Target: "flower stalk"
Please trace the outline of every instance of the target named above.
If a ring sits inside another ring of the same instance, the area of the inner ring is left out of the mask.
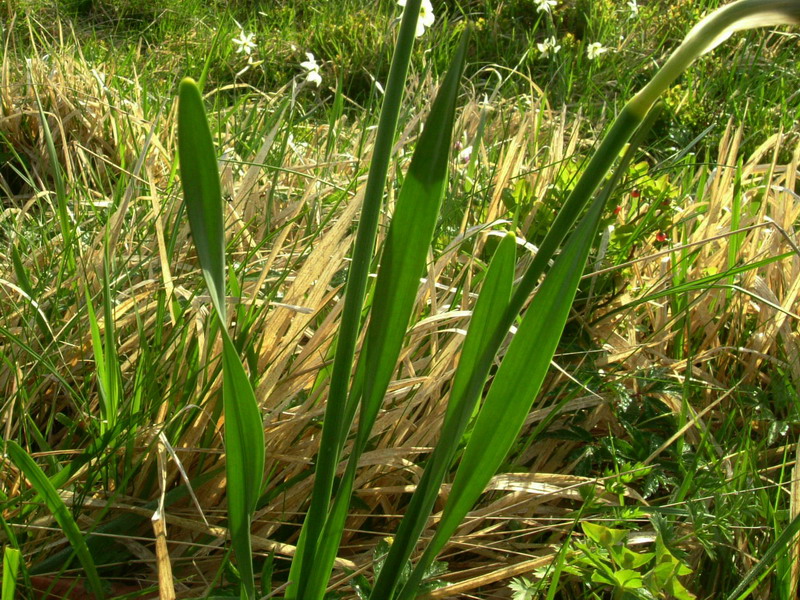
[[[634,112],[642,119],[654,103],[683,72],[700,56],[711,51],[730,36],[734,32],[753,28],[800,24],[800,0],[741,0],[725,6],[711,13],[699,22],[687,35],[683,42],[673,53],[648,84],[627,103],[626,108]]]

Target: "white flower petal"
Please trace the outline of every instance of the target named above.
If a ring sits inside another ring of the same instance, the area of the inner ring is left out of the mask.
[[[314,71],[319,69],[319,66],[315,58],[314,54],[310,52],[306,52],[307,60],[300,63],[301,67],[308,71]]]
[[[306,77],[306,81],[313,84],[318,87],[322,83],[322,78],[320,74],[317,70],[312,70],[308,72]]]

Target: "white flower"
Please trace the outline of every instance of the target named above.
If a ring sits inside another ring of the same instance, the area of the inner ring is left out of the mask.
[[[552,9],[558,5],[557,0],[534,0],[534,4],[535,4],[537,8],[537,12],[545,12],[550,13]]]
[[[301,67],[308,71],[319,71],[319,66],[315,58],[314,54],[310,52],[306,52],[307,60],[300,63]]]
[[[426,28],[430,27],[434,24],[435,18],[432,5],[430,0],[422,0],[420,7],[420,13],[416,25],[416,37],[421,37],[424,33]],[[406,0],[398,0],[398,5],[402,7],[406,7]]]
[[[306,54],[307,60],[300,63],[300,66],[307,71],[306,77],[306,81],[313,84],[318,87],[322,83],[322,78],[318,68],[320,68],[313,53],[307,52]]]
[[[372,81],[375,86],[376,89],[382,96],[385,92],[384,88],[382,85],[371,73],[367,72],[368,75]]]
[[[637,2],[637,0],[628,0],[627,4],[630,11],[630,13],[629,17],[632,18],[638,15],[639,8]]]
[[[318,71],[309,71],[306,77],[306,81],[313,84],[317,87],[322,83],[322,77]]]
[[[237,53],[244,53],[249,56],[256,47],[255,38],[255,34],[252,33],[248,34],[242,29],[240,29],[240,37],[231,39],[233,44],[237,46]]]
[[[602,54],[608,51],[608,48],[602,46],[602,44],[598,42],[593,42],[587,46],[587,56],[590,61],[598,57]]]
[[[541,54],[543,58],[547,58],[548,56],[557,54],[560,50],[561,46],[556,43],[556,39],[553,35],[544,40],[546,41],[541,43],[537,43],[537,48]]]

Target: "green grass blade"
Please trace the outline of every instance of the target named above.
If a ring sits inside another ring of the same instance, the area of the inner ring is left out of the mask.
[[[34,310],[34,316],[41,333],[44,337],[45,344],[52,342],[54,337],[52,330],[40,305],[34,298],[36,294],[34,290],[27,272],[21,258],[17,244],[11,245],[11,258],[15,276],[20,287],[26,294]]]
[[[70,543],[84,570],[90,586],[96,599],[101,599],[105,597],[101,581],[83,535],[74,520],[70,512],[48,478],[24,449],[12,440],[7,440],[6,445],[6,451],[10,458],[40,495]]]
[[[91,335],[102,417],[100,428],[101,434],[113,428],[117,420],[121,394],[120,383],[120,369],[116,346],[114,330],[113,309],[111,302],[111,292],[109,284],[109,258],[106,253],[104,259],[103,282],[103,297],[104,331],[101,336],[99,324],[90,296],[88,286],[84,289]]]
[[[103,300],[104,340],[106,389],[108,396],[107,400],[108,406],[107,425],[110,430],[116,425],[122,393],[121,386],[121,368],[117,351],[117,346],[110,280],[112,276],[110,270],[110,258],[107,246],[104,253],[103,270]]]
[[[593,202],[588,212],[570,237],[532,301],[497,373],[474,427],[470,440],[460,464],[441,521],[434,537],[400,595],[401,600],[412,598],[424,572],[466,515],[502,462],[518,434],[544,379],[566,322],[602,213],[605,199],[601,196]]]
[[[782,555],[790,549],[793,540],[800,530],[800,515],[792,520],[781,534],[767,550],[757,564],[753,567],[736,587],[726,598],[726,600],[741,600],[746,597],[745,593],[755,580],[765,573],[768,568],[772,567],[777,558]]]
[[[63,175],[50,128],[46,118],[37,85],[32,85],[49,159],[51,161],[56,192],[56,207],[65,253],[65,263],[68,272],[72,272],[75,266],[72,248],[72,240],[74,236],[74,231],[69,216],[67,193]],[[32,79],[33,73],[29,73]],[[61,283],[59,274],[59,285]]]
[[[98,321],[89,292],[88,286],[85,286],[85,292],[87,311],[91,335],[93,353],[95,361],[95,368],[100,404],[101,415],[100,432],[103,433],[108,430],[110,423],[110,407],[109,391],[107,390],[106,363],[106,356],[103,347],[102,337]]]
[[[181,173],[187,212],[197,253],[219,322],[223,341],[223,406],[224,410],[228,514],[233,548],[242,582],[242,597],[255,598],[255,588],[250,537],[250,524],[262,488],[265,458],[265,449],[262,419],[251,384],[226,328],[225,295],[225,247],[222,198],[214,148],[199,89],[191,79],[181,81],[179,107],[179,150]]]
[[[454,380],[441,437],[427,465],[400,525],[370,597],[375,600],[392,597],[397,586],[404,566],[409,559],[426,524],[461,438],[473,412],[476,398],[469,402],[464,394],[468,381],[482,350],[498,323],[503,309],[510,299],[513,283],[516,252],[516,243],[514,235],[507,235],[501,241],[492,260],[472,316]]]
[[[381,258],[365,345],[357,369],[364,374],[364,387],[356,441],[348,462],[348,472],[339,487],[333,510],[318,544],[313,572],[304,587],[301,583],[301,596],[304,600],[322,598],[343,530],[357,463],[368,439],[396,365],[416,298],[420,276],[424,269],[446,184],[448,164],[459,84],[465,61],[468,37],[465,33],[429,114],[398,197],[396,208]]]
[[[315,568],[314,560],[317,544],[328,514],[336,470],[350,425],[346,410],[356,344],[361,326],[361,319],[369,272],[373,256],[386,179],[414,41],[421,0],[407,0],[390,69],[365,191],[364,203],[359,222],[351,266],[348,275],[342,317],[337,339],[328,398],[315,471],[315,479],[310,504],[289,576],[290,583],[285,594],[286,600],[306,599],[302,593],[308,581],[307,570]]]
[[[0,600],[15,600],[15,595],[16,583],[20,562],[21,553],[18,549],[8,546],[4,547],[2,577],[2,593]]]
[[[187,213],[197,253],[211,297],[222,323],[226,323],[225,300],[225,244],[221,189],[216,157],[212,139],[199,89],[193,80],[186,78],[180,83],[178,131],[180,171]]]

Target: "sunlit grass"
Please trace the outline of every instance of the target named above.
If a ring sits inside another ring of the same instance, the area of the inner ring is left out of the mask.
[[[706,135],[701,149],[656,137],[624,172],[600,225],[614,227],[589,264],[558,355],[535,408],[481,503],[444,549],[450,593],[487,595],[552,560],[578,518],[624,527],[648,540],[663,528],[675,550],[694,570],[692,591],[725,597],[779,538],[797,509],[784,493],[791,488],[797,416],[797,254],[794,242],[798,142],[790,124],[759,131],[787,82],[765,76],[742,86],[740,95],[765,96],[740,117]],[[30,452],[72,509],[80,529],[118,537],[88,536],[85,543],[112,595],[130,592],[129,585],[156,586],[155,563],[112,540],[125,537],[152,553],[150,517],[160,496],[156,440],[167,446],[165,510],[169,551],[179,598],[221,593],[239,583],[223,549],[227,531],[222,455],[221,344],[182,208],[175,164],[174,78],[139,68],[135,52],[105,63],[73,53],[82,43],[66,34],[67,46],[44,41],[29,65],[4,54],[2,137],[2,235],[9,250],[0,263],[0,377],[4,434]],[[342,302],[341,293],[375,136],[379,91],[374,87],[367,112],[355,108],[346,92],[335,96],[334,59],[319,53],[323,85],[307,85],[293,102],[283,105],[292,88],[222,90],[212,71],[205,101],[220,162],[228,270],[227,301],[232,343],[241,357],[264,417],[268,479],[257,502],[252,537],[257,592],[282,594],[311,488]],[[373,551],[397,526],[439,435],[467,324],[503,230],[516,232],[519,279],[589,151],[600,124],[559,108],[558,95],[514,97],[511,81],[486,105],[480,77],[471,79],[460,103],[443,213],[413,310],[414,317],[354,481],[354,495],[331,583],[350,598],[349,581],[374,583]],[[77,563],[61,571],[69,549],[13,464],[3,463],[3,544],[22,550],[21,583],[75,582]],[[440,67],[414,62],[377,239],[383,242]],[[789,554],[758,586],[787,598],[794,588]],[[625,68],[624,52],[606,52],[583,65],[599,77]],[[540,587],[583,598],[589,582],[564,572],[557,583],[545,578]],[[690,71],[667,110],[692,109],[686,90],[706,86]],[[722,48],[709,61],[746,60],[747,50]],[[35,82],[53,141],[50,151],[30,82]],[[591,31],[614,51],[609,23],[596,22]],[[792,38],[771,34],[762,45],[780,54]],[[302,83],[304,48],[299,48],[289,76]],[[737,567],[719,579],[712,576],[720,560]],[[435,511],[442,508],[449,488],[437,489]],[[585,116],[604,110],[587,96]],[[273,563],[272,589],[261,572]],[[230,70],[242,67],[230,46]]]

